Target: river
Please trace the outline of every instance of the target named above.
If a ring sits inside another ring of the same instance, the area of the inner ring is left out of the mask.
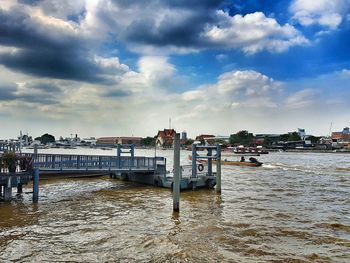
[[[109,177],[48,180],[40,182],[40,195],[38,204],[31,204],[30,184],[24,188],[25,194],[18,200],[7,203],[0,203],[0,262],[350,262],[350,154],[314,153],[288,153],[282,152],[259,156],[258,160],[264,163],[262,167],[246,167],[222,166],[222,195],[217,195],[214,189],[181,192],[180,214],[172,213],[172,198],[170,190],[110,179]],[[159,150],[156,155],[167,157],[168,169],[172,166],[173,151]],[[65,153],[82,152],[89,154],[94,150],[71,150],[54,149]],[[137,150],[136,155],[155,155],[153,150]],[[181,151],[181,164],[187,164],[188,151]],[[95,150],[97,154],[115,154],[115,150]],[[54,151],[51,149],[38,152]]]

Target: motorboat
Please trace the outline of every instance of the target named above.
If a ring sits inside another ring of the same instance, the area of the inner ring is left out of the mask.
[[[256,158],[252,157],[249,158],[247,162],[243,156],[240,157],[242,158],[238,161],[230,160],[226,159],[222,159],[221,161],[221,165],[230,165],[243,166],[258,167],[262,165],[263,163],[258,161]],[[198,159],[197,162],[200,163],[206,163],[207,161],[208,160]],[[192,156],[190,154],[187,159],[192,160]],[[216,160],[212,160],[212,164],[216,164]]]

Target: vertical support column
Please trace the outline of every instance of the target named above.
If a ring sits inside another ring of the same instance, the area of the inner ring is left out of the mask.
[[[175,136],[174,145],[174,168],[173,187],[173,211],[179,211],[180,195],[180,147],[180,134],[176,132]]]
[[[134,144],[131,144],[130,147],[131,162],[131,167],[134,167],[134,147],[135,149]]]
[[[117,165],[120,170],[121,166],[121,146],[119,143],[117,146],[117,157],[118,157],[117,161]]]
[[[10,201],[12,197],[12,181],[11,183],[12,176],[8,176],[7,184],[4,187],[4,200],[6,201]]]
[[[80,167],[80,161],[81,157],[79,154],[77,157],[77,169],[81,168]]]
[[[32,163],[32,167],[35,168],[35,163],[38,162],[38,147],[35,143],[34,147],[34,151]]]
[[[17,194],[22,194],[23,193],[23,189],[22,185],[21,178],[20,176],[17,176]]]
[[[212,172],[212,160],[213,160],[212,158],[208,158],[208,176],[212,176],[213,175]],[[208,153],[207,156],[212,156],[212,149],[210,148],[207,149]]]
[[[197,148],[196,150],[197,145],[196,144],[192,144],[192,178],[196,178],[197,176],[197,163],[196,165],[197,159]]]
[[[37,167],[34,171],[33,180],[33,202],[38,202],[39,196],[39,170]]]
[[[53,154],[52,153],[51,158],[52,163],[51,167],[54,168],[55,168],[55,155]]]
[[[0,186],[0,197],[2,197],[2,193],[3,189],[2,191],[3,186],[1,184]]]
[[[102,169],[102,156],[100,156],[98,157],[99,165],[99,169]]]
[[[216,191],[217,193],[221,193],[221,145],[217,145],[217,150],[216,156],[217,154],[216,167],[217,171],[216,172]]]

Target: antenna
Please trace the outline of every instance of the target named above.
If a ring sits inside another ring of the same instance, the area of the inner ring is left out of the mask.
[[[331,122],[329,130],[329,137],[331,137],[332,127],[332,122]]]
[[[171,117],[169,117],[169,129],[171,129]]]

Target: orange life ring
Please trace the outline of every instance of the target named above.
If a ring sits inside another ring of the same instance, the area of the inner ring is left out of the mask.
[[[199,164],[198,167],[198,171],[200,171],[200,172],[204,170],[204,165],[203,164]]]

